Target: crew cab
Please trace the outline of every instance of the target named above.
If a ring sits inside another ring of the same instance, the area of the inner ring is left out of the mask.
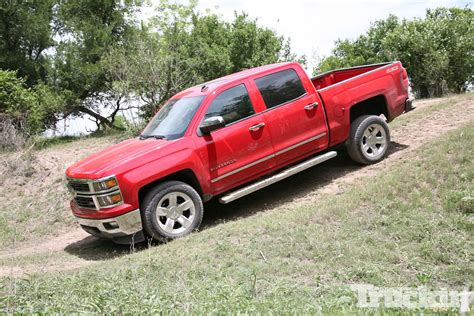
[[[335,145],[345,145],[351,158],[361,164],[375,164],[385,157],[390,144],[390,133],[387,123],[403,113],[413,109],[408,94],[408,74],[399,61],[394,62],[335,70],[310,78],[299,64],[293,62],[268,65],[240,72],[192,87],[173,96],[156,114],[139,137],[124,141],[93,154],[69,167],[66,172],[69,187],[74,196],[71,202],[72,211],[81,227],[94,236],[111,239],[119,243],[139,242],[147,238],[167,240],[187,235],[200,226],[204,210],[203,203],[215,197],[222,203],[228,203],[336,156]]]

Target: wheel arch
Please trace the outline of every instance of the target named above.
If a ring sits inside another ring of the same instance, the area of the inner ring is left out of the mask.
[[[190,169],[184,169],[166,176],[151,182],[143,186],[138,190],[138,194],[139,204],[141,206],[143,200],[150,190],[156,186],[164,182],[169,181],[179,181],[189,185],[198,192],[199,196],[203,197],[203,191],[201,186],[194,172]]]
[[[368,98],[353,105],[350,109],[350,124],[359,117],[365,115],[374,115],[379,116],[383,114],[388,121],[390,121],[390,114],[388,110],[388,104],[384,94],[381,94]]]

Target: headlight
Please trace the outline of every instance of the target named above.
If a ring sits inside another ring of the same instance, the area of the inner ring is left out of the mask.
[[[118,183],[115,177],[111,177],[111,178],[98,182],[94,182],[93,185],[95,193],[96,192],[104,191],[112,189],[118,186]]]
[[[113,193],[113,194],[102,196],[98,196],[97,199],[98,202],[101,207],[109,206],[117,204],[122,202],[122,195],[119,193]]]

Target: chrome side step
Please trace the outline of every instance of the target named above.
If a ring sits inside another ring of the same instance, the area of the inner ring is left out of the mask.
[[[268,178],[249,185],[236,191],[230,193],[224,196],[219,199],[220,203],[225,204],[229,203],[244,196],[254,192],[270,185],[307,169],[328,160],[337,156],[337,152],[331,151],[324,154],[305,161],[299,164],[289,168],[283,171]]]

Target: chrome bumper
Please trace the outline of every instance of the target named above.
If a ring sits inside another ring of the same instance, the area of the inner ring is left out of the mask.
[[[90,234],[100,238],[112,239],[115,242],[125,244],[140,242],[144,240],[142,229],[142,222],[139,208],[126,214],[114,218],[102,219],[89,219],[76,217],[77,221],[84,230]]]

